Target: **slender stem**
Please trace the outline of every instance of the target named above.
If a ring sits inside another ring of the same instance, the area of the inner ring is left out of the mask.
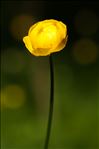
[[[50,54],[49,58],[50,68],[50,78],[51,82],[50,87],[50,99],[49,112],[48,122],[47,131],[45,143],[44,149],[48,149],[49,141],[51,132],[52,118],[53,114],[53,110],[54,96],[54,77],[53,66],[52,57]]]

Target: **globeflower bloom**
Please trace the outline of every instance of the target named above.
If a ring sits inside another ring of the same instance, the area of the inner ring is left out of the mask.
[[[52,53],[57,52],[63,49],[65,46],[67,42],[67,26],[63,23],[61,21],[53,20],[55,19],[51,19],[47,20],[41,21],[37,23],[30,27],[28,34],[28,36],[26,36],[23,38],[23,42],[24,42],[26,47],[30,52],[32,54],[35,56],[46,56],[51,54]]]

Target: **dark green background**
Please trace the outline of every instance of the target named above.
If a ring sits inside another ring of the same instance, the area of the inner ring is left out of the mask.
[[[81,3],[76,1],[72,2],[68,1],[68,2],[59,1],[55,2],[35,1],[19,1],[21,2],[13,1],[1,1],[1,68],[1,92],[7,85],[11,84],[15,84],[22,87],[26,95],[26,99],[23,105],[18,108],[1,107],[1,149],[43,149],[44,142],[46,134],[47,123],[49,106],[50,83],[49,66],[49,57],[35,57],[31,55],[25,47],[22,40],[16,40],[12,35],[9,29],[10,23],[13,18],[18,15],[22,14],[26,14],[36,16],[37,20],[54,19],[60,20],[67,24],[69,38],[66,47],[60,52],[53,54],[54,80],[55,85],[54,96],[55,101],[54,104],[54,111],[49,149],[99,149],[99,3],[91,2]],[[75,27],[74,23],[74,19],[76,15],[81,9],[85,9],[93,11],[97,15],[98,19],[98,28],[96,33],[91,36],[87,36],[87,38],[93,40],[97,44],[98,48],[98,54],[97,59],[95,62],[83,65],[76,62],[72,55],[72,47],[74,43],[78,40],[83,38],[84,36],[78,33]],[[20,72],[15,71],[20,67],[21,64],[23,66]],[[17,56],[16,49],[21,56]],[[14,95],[17,99],[17,94]],[[11,47],[13,50],[11,53]]]

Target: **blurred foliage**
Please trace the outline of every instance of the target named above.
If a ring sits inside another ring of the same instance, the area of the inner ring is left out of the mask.
[[[54,111],[52,128],[49,149],[99,149],[99,3],[92,3],[64,2],[46,2],[42,1],[38,2],[26,1],[2,1],[1,4],[1,92],[1,149],[43,149],[46,134],[49,106],[50,85],[49,66],[49,57],[34,57],[27,51],[21,38],[28,30],[30,24],[31,26],[31,18],[33,18],[33,24],[37,21],[51,18],[60,20],[67,24],[69,36],[67,46],[60,52],[53,54],[53,60],[55,85],[54,96],[55,100],[54,105]],[[89,43],[79,46],[78,41],[83,39],[87,39],[93,42],[96,48],[90,47]],[[86,11],[87,23],[84,17]],[[76,46],[77,51],[73,49],[76,42]],[[14,22],[17,17],[16,23],[11,23]],[[88,29],[88,32],[82,33]],[[92,58],[95,53],[94,60]],[[79,53],[74,54],[75,51]],[[91,54],[91,61],[89,60]],[[79,17],[80,13],[82,17]],[[89,28],[87,27],[89,22]]]

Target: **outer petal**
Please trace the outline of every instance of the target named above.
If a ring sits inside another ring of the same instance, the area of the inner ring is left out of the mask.
[[[50,54],[50,49],[45,48],[47,49],[38,48],[34,50],[33,49],[33,54],[36,56],[46,56]]]
[[[33,54],[33,50],[31,42],[29,36],[25,36],[23,39],[23,43],[24,42],[26,47],[30,52],[31,53]]]
[[[62,50],[66,45],[68,38],[68,36],[66,36],[59,44],[56,48],[51,50],[51,53],[57,52]]]

